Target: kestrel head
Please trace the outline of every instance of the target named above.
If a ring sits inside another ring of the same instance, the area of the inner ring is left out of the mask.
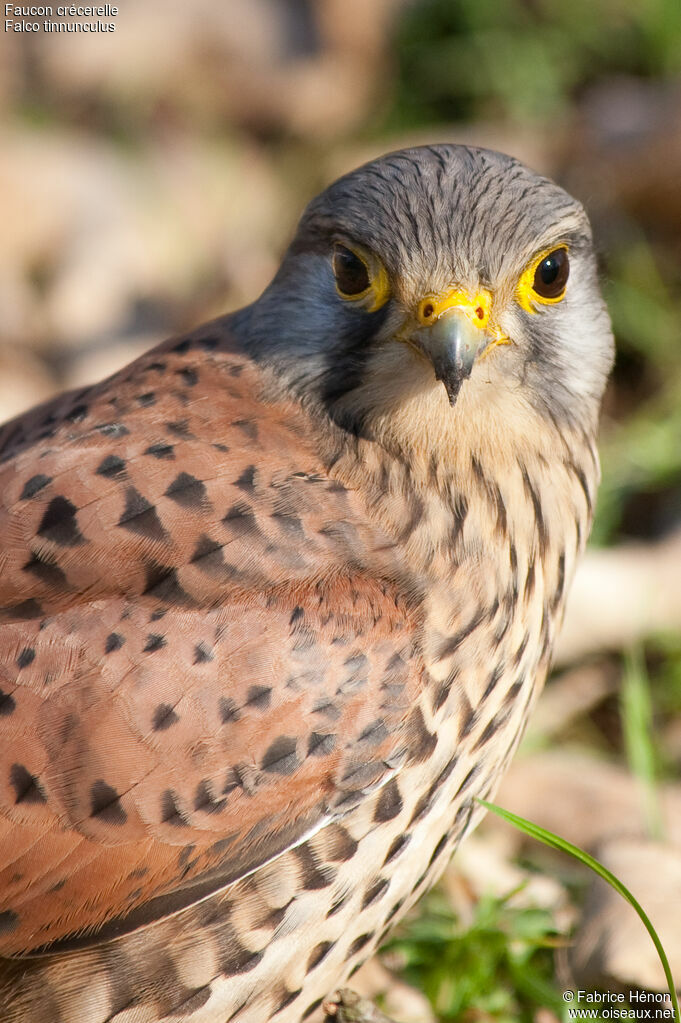
[[[589,223],[581,205],[551,181],[528,170],[515,159],[494,152],[451,144],[398,151],[369,163],[339,179],[308,205],[274,282],[247,314],[254,343],[273,361],[284,382],[305,397],[321,402],[337,422],[368,435],[406,406],[414,417],[453,424],[490,403],[503,415],[505,398],[571,424],[594,422],[613,355],[609,318],[599,291]]]

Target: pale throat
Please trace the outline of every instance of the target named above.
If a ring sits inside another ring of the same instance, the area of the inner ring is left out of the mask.
[[[360,440],[334,469],[334,475],[365,494],[371,516],[390,534],[399,538],[400,548],[416,574],[452,589],[460,566],[465,562],[468,585],[478,603],[493,604],[500,590],[525,587],[531,573],[533,599],[550,603],[552,615],[559,615],[576,560],[589,534],[599,471],[593,427],[583,430],[562,429],[529,403],[522,389],[492,384],[486,376],[477,379],[475,374],[464,383],[454,409],[449,404],[443,387],[430,380],[406,393],[403,383],[399,404],[387,384],[380,397],[383,408],[379,410],[375,380],[352,398],[372,403],[374,440]]]

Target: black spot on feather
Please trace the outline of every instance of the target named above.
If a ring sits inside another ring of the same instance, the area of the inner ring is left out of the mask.
[[[120,796],[118,792],[104,781],[100,779],[94,782],[91,789],[91,816],[96,817],[112,825],[121,826],[127,822],[127,814],[120,804]]]
[[[27,500],[32,498],[37,494],[52,481],[52,477],[42,474],[37,474],[30,478],[25,484],[20,496],[20,500]]]
[[[37,532],[38,535],[60,546],[77,546],[86,542],[78,527],[76,516],[78,510],[74,504],[63,496],[58,496],[52,499],[45,512]]]

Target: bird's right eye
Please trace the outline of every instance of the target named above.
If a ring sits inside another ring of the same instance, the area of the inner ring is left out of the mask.
[[[383,307],[390,297],[391,291],[389,279],[386,269],[377,255],[368,249],[358,246],[352,248],[339,241],[334,244],[332,256],[332,267],[335,278],[336,291],[342,299],[350,302],[368,312],[373,313]]]
[[[363,259],[350,249],[341,244],[335,244],[333,258],[333,267],[337,289],[342,296],[350,298],[360,298],[366,294],[370,286],[369,270]]]

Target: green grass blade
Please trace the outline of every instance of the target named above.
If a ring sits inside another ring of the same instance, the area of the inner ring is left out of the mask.
[[[551,848],[567,853],[588,867],[596,874],[604,880],[632,906],[646,928],[654,944],[663,967],[674,1011],[674,1018],[678,1023],[681,1019],[678,999],[669,961],[655,929],[642,907],[625,885],[601,863],[583,850],[564,839],[517,815],[485,800],[477,799],[480,804],[521,831]]]
[[[662,815],[657,794],[655,750],[652,739],[653,727],[653,713],[650,695],[650,685],[642,651],[638,648],[629,652],[625,657],[621,696],[621,717],[627,760],[640,788],[648,833],[651,838],[659,839],[663,837]]]

